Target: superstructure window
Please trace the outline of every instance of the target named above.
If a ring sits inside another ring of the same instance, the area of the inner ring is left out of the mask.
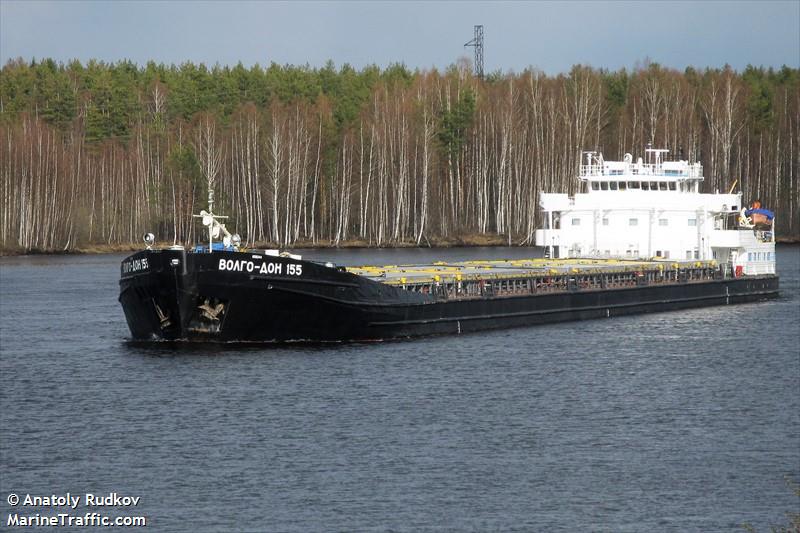
[[[619,190],[626,190],[627,186],[627,182],[626,182],[623,181],[618,183],[619,187]]]
[[[599,183],[597,182],[591,182],[591,190],[595,191],[599,190]]]
[[[658,190],[658,182],[650,182],[650,190],[654,190],[652,191]]]
[[[630,181],[632,182],[628,182],[628,188],[631,189],[640,189],[640,183],[635,181]]]
[[[664,191],[668,190],[667,182],[659,182],[659,190]]]
[[[603,218],[602,221],[602,225],[604,226],[608,226],[609,224],[609,219],[607,218]]]
[[[650,190],[649,183],[650,182],[641,182],[641,190],[646,191]]]
[[[617,182],[613,182],[613,181],[609,183],[610,190],[616,190],[618,189],[617,184]]]
[[[630,218],[629,221],[629,226],[638,226],[638,219],[636,218]]]
[[[581,219],[579,218],[572,218],[571,222],[572,226],[579,226],[581,221]]]
[[[669,182],[669,190],[672,191],[676,191],[676,183],[674,182]]]
[[[601,190],[608,190],[609,186],[608,182],[604,181],[602,182],[600,182],[601,188]]]
[[[697,225],[697,221],[695,218],[691,218],[689,219],[688,220],[688,226],[693,227]]]
[[[668,219],[664,218],[660,218],[659,221],[659,226],[668,226]]]

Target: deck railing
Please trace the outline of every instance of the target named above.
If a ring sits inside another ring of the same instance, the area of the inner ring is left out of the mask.
[[[628,164],[625,169],[606,168],[605,166],[596,164],[588,165],[584,164],[580,166],[580,177],[586,177],[605,176],[611,177],[650,176],[656,176],[686,178],[703,178],[702,165],[698,164],[688,164],[684,167],[680,169],[665,169],[662,164],[657,165],[651,164]]]
[[[521,275],[510,277],[495,277],[463,279],[446,278],[436,281],[393,283],[409,291],[432,295],[439,299],[468,299],[490,297],[572,292],[667,284],[681,284],[727,278],[731,276],[730,265],[714,265],[704,263],[688,268],[683,265],[661,269],[634,271],[621,271],[586,273],[566,273],[531,275]],[[756,272],[762,274],[768,272]]]

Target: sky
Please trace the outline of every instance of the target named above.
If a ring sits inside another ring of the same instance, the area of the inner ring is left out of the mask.
[[[179,64],[188,61],[210,65],[286,64],[320,66],[331,60],[338,66],[347,63],[357,68],[403,63],[412,69],[446,68],[465,56],[471,58],[474,50],[462,46],[472,38],[474,24],[484,25],[485,72],[519,72],[530,67],[552,74],[566,72],[577,63],[611,70],[632,69],[653,62],[675,69],[731,66],[738,71],[750,64],[768,67],[800,67],[800,1],[662,1],[606,2],[596,1],[532,2],[445,1],[441,2],[295,1],[136,1],[0,0],[0,61],[49,57],[59,61],[98,59],[110,62],[128,59],[140,65],[150,61]]]

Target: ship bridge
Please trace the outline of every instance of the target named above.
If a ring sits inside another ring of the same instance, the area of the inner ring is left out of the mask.
[[[602,153],[592,151],[583,153],[586,162],[580,166],[579,180],[584,183],[586,192],[624,191],[629,190],[633,191],[664,192],[698,192],[700,182],[704,180],[702,165],[698,162],[690,162],[686,160],[664,161],[668,150],[648,148],[646,152],[646,161],[641,158],[634,162],[631,154],[626,153],[622,161],[604,161]]]
[[[578,176],[583,191],[573,196],[556,193],[540,193],[540,205],[543,218],[535,236],[537,245],[544,246],[550,258],[594,258],[716,260],[721,263],[727,263],[747,274],[774,274],[774,213],[765,224],[751,220],[743,203],[741,193],[727,192],[708,194],[699,192],[700,183],[704,180],[702,164],[685,160],[666,161],[668,150],[647,148],[645,160],[626,154],[622,161],[605,161],[601,152],[584,152]]]

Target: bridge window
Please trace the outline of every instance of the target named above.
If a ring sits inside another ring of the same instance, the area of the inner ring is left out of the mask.
[[[687,250],[686,253],[686,259],[692,259],[692,252],[691,250]]]
[[[607,218],[603,218],[602,221],[602,225],[604,226],[608,226],[609,224],[609,219]]]
[[[581,221],[580,218],[572,218],[571,222],[572,226],[579,226]]]
[[[629,221],[629,226],[638,226],[638,219],[636,218],[630,218]]]
[[[659,226],[668,226],[668,219],[664,218],[660,218],[659,221]]]
[[[697,225],[697,220],[694,218],[690,218],[692,219],[688,219],[688,226],[689,226],[693,227]]]

